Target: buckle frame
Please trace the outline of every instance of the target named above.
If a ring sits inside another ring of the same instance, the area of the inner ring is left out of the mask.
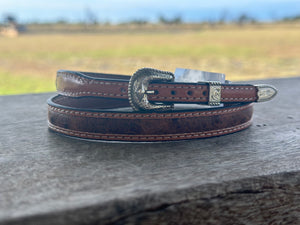
[[[128,91],[128,95],[130,104],[134,111],[153,111],[155,110],[160,111],[164,111],[173,109],[174,105],[172,104],[169,105],[165,104],[154,104],[149,102],[147,95],[150,94],[154,94],[154,91],[148,91],[148,87],[149,83],[156,80],[160,81],[173,82],[174,80],[174,74],[170,72],[149,68],[143,68],[136,71],[132,76],[129,82]]]

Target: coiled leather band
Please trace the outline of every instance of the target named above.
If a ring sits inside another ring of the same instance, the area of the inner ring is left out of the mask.
[[[48,100],[48,122],[50,130],[73,137],[95,140],[124,141],[166,141],[204,138],[218,136],[233,133],[244,129],[250,126],[253,110],[253,102],[257,101],[258,89],[252,85],[222,84],[221,99],[222,107],[208,107],[204,108],[194,103],[207,103],[209,98],[209,84],[203,83],[156,82],[149,85],[149,90],[153,90],[154,95],[149,95],[149,101],[153,102],[176,103],[181,103],[172,110],[166,111],[133,111],[128,101],[128,84],[130,76],[70,71],[58,71],[57,78],[57,90],[59,94]],[[195,105],[190,106],[191,102]]]

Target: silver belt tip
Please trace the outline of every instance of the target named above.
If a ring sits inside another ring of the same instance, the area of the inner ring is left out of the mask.
[[[278,91],[275,87],[271,85],[261,84],[256,84],[258,85],[254,85],[257,89],[257,98],[258,96],[257,102],[261,102],[268,101],[275,97]]]

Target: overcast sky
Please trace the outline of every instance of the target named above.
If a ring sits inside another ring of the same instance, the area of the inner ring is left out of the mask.
[[[103,21],[120,22],[135,19],[142,19],[154,21],[161,15],[168,17],[181,16],[184,20],[189,22],[205,20],[215,20],[219,19],[221,15],[226,15],[227,19],[233,19],[239,16],[240,14],[245,13],[260,20],[271,20],[289,16],[300,15],[300,0],[208,0],[182,0],[180,1],[172,0],[80,0],[40,1],[42,0],[0,0],[0,16],[4,16],[9,13],[15,15],[19,21],[23,22],[42,21],[40,22],[54,21],[60,19],[64,19],[71,22],[82,21],[86,20],[86,13],[87,9],[94,13],[99,21]]]

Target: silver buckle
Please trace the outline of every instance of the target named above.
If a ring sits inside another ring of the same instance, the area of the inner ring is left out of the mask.
[[[154,94],[154,91],[148,91],[148,87],[149,83],[156,80],[161,81],[165,81],[170,82],[174,81],[174,74],[170,72],[158,70],[150,68],[142,68],[135,72],[129,81],[128,92],[129,101],[134,111],[138,111],[153,110],[169,110],[173,108],[173,104],[168,105],[164,104],[153,104],[148,101],[147,94]]]
[[[156,80],[159,81],[173,82],[176,76],[176,81],[182,82],[193,81],[198,78],[198,83],[207,83],[209,86],[209,97],[208,106],[221,106],[221,85],[224,83],[231,83],[225,79],[225,74],[212,73],[203,71],[192,70],[186,69],[177,69],[175,72],[175,77],[173,73],[150,68],[143,68],[135,72],[129,81],[128,92],[129,101],[134,111],[169,110],[174,108],[174,104],[150,103],[147,96],[149,94],[155,94],[155,91],[151,90],[152,91],[148,90],[149,83]],[[274,97],[277,92],[276,88],[270,85],[253,85],[258,89],[257,98],[258,96],[257,102],[267,101]]]

